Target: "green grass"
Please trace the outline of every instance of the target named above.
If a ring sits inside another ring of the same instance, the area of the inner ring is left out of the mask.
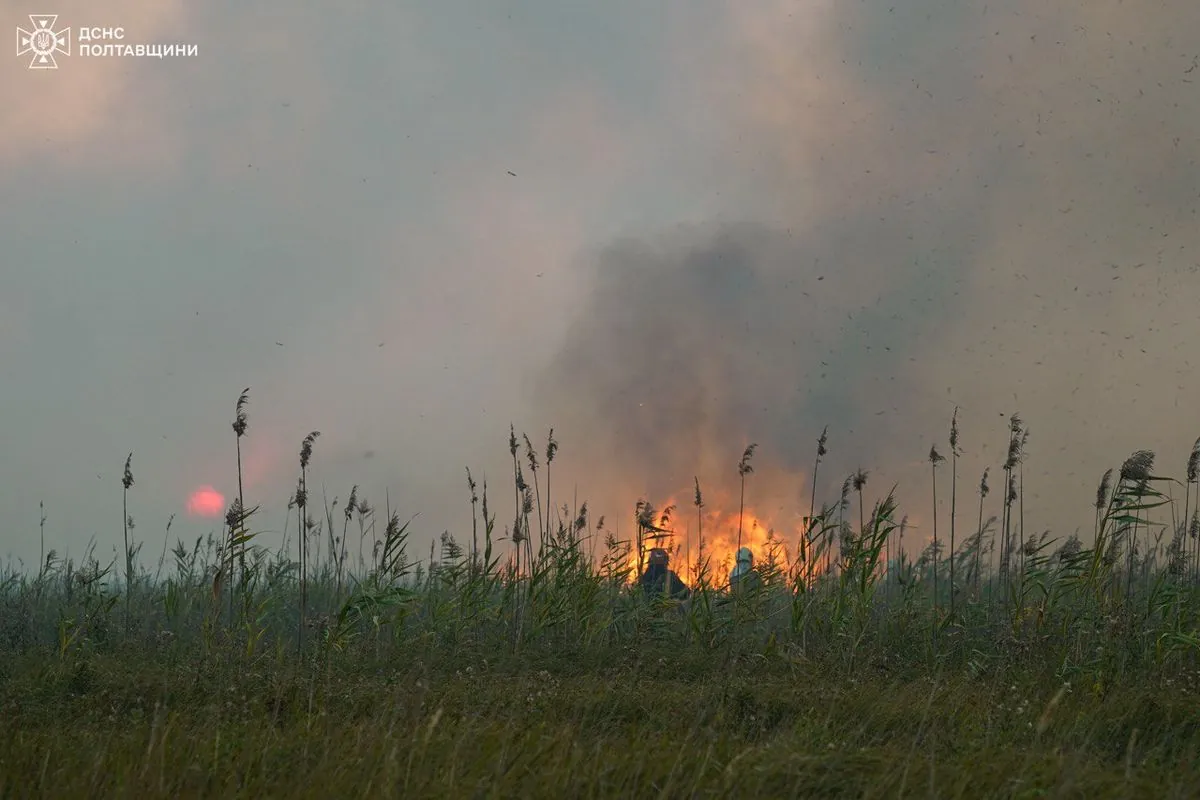
[[[1020,500],[1025,431],[1014,416],[999,517],[975,520],[958,519],[953,553],[941,542],[886,569],[886,552],[900,552],[904,526],[891,493],[868,505],[864,470],[846,480],[840,502],[816,510],[798,555],[762,553],[763,589],[733,599],[701,551],[693,595],[686,602],[646,597],[629,585],[631,568],[649,546],[679,549],[669,530],[682,511],[635,505],[635,534],[621,541],[586,513],[554,506],[549,472],[558,444],[551,438],[541,464],[526,436],[527,481],[512,431],[514,520],[499,534],[489,489],[467,476],[474,522],[466,547],[447,534],[430,562],[409,555],[409,528],[394,510],[376,527],[373,508],[362,497],[313,521],[302,478],[288,524],[303,564],[262,546],[239,496],[222,535],[175,546],[147,568],[132,540],[121,562],[63,561],[50,550],[36,574],[10,570],[0,580],[0,796],[691,797],[833,796],[878,797],[1188,797],[1200,790],[1200,593],[1196,578],[1195,470],[1189,461],[1184,506],[1170,500],[1151,453],[1139,450],[1103,481],[1097,497],[1093,545],[1026,535]],[[731,476],[753,492],[752,446]],[[128,462],[121,500],[136,514],[137,493]],[[247,423],[243,392],[235,425],[240,458]],[[313,433],[300,448],[305,475],[316,458]],[[704,507],[697,479],[696,513]]]
[[[323,669],[298,671],[292,659],[269,656],[243,663],[187,657],[168,648],[135,662],[117,654],[58,666],[30,657],[4,683],[0,794],[74,796],[392,796],[415,797],[540,796],[691,796],[1188,797],[1200,783],[1200,732],[1194,682],[1123,684],[1102,693],[1081,685],[1062,690],[1049,675],[991,676],[896,674],[876,665],[848,677],[813,663],[761,656],[719,657],[627,648],[598,663],[568,653],[494,660],[463,652],[452,662],[418,650],[398,664],[336,658]]]

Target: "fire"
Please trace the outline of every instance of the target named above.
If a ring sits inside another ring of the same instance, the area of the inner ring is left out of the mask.
[[[702,526],[696,525],[690,537],[694,539],[692,556],[687,568],[689,579],[694,582],[703,539],[703,556],[708,562],[711,579],[719,583],[726,578],[734,565],[739,543],[739,514],[737,509],[729,510],[706,510]],[[761,564],[767,560],[769,550],[774,546],[780,558],[790,558],[794,537],[791,531],[780,531],[752,509],[747,509],[740,517],[740,546],[749,547],[754,554],[756,564]]]
[[[219,517],[224,512],[225,502],[223,495],[210,486],[202,486],[190,494],[187,504],[187,510],[190,515],[204,517]]]
[[[795,564],[805,527],[804,520],[798,516],[775,522],[749,506],[740,514],[736,506],[731,509],[705,506],[699,515],[695,507],[675,511],[662,527],[670,532],[665,534],[648,533],[644,536],[643,553],[654,547],[663,547],[671,555],[671,567],[688,585],[694,585],[698,578],[702,555],[707,564],[708,581],[715,586],[724,586],[733,567],[739,544],[739,521],[741,530],[739,546],[748,547],[753,551],[756,568],[765,565],[773,549],[778,564],[785,572]],[[638,561],[636,551],[630,555],[630,571],[636,571]],[[824,571],[824,564],[813,564],[809,569],[814,576]],[[653,523],[657,526],[663,521],[656,516]],[[666,502],[662,508],[670,507],[674,503]]]

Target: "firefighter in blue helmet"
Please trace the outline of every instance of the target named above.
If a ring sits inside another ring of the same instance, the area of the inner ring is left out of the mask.
[[[658,597],[669,596],[678,600],[684,600],[689,596],[690,590],[673,570],[669,569],[669,557],[665,549],[654,548],[649,553],[646,569],[638,581],[648,597]]]

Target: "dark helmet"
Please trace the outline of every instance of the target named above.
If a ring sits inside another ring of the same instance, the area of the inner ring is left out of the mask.
[[[661,566],[666,567],[669,562],[669,557],[665,549],[659,548],[650,549],[648,563],[651,566]]]

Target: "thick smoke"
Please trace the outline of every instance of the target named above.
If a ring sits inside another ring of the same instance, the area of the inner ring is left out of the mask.
[[[953,409],[961,407],[960,515],[985,466],[995,473],[1004,457],[1007,416],[1018,411],[1032,426],[1026,478],[1030,524],[1065,536],[1088,523],[1088,500],[1102,471],[1141,446],[1158,450],[1168,474],[1197,434],[1176,409],[1198,390],[1185,343],[1196,338],[1196,149],[1200,144],[1197,58],[1170,31],[1199,12],[1182,2],[1153,12],[1109,4],[1045,7],[1021,3],[930,3],[899,5],[843,4],[797,26],[780,9],[756,6],[730,11],[734,44],[715,44],[705,85],[738,142],[730,157],[747,167],[728,187],[758,199],[747,204],[761,224],[705,224],[667,233],[646,232],[603,249],[591,263],[593,287],[542,386],[544,411],[576,453],[580,480],[624,503],[635,493],[684,499],[693,474],[727,489],[736,485],[735,463],[748,442],[761,443],[755,491],[805,511],[816,438],[829,425],[830,454],[822,465],[818,499],[834,500],[844,475],[860,466],[872,470],[871,496],[901,482],[901,500],[930,536],[930,445],[949,457],[948,430]]]
[[[698,473],[703,481],[727,486],[736,474],[734,466],[747,443],[759,442],[761,462],[791,475],[811,473],[816,437],[829,425],[838,470],[854,467],[836,455],[849,436],[872,445],[874,459],[909,440],[897,423],[929,394],[912,382],[910,366],[947,323],[956,282],[952,267],[925,260],[908,242],[900,224],[875,221],[866,215],[838,236],[803,238],[748,223],[692,230],[648,242],[623,242],[603,252],[596,267],[596,285],[550,372],[546,388],[565,431],[584,432],[589,462],[659,497],[675,493]],[[856,229],[893,252],[888,283],[872,285],[846,258],[856,250],[849,233]],[[759,471],[761,483],[772,482],[768,469]],[[792,486],[791,495],[798,497],[803,486]]]

